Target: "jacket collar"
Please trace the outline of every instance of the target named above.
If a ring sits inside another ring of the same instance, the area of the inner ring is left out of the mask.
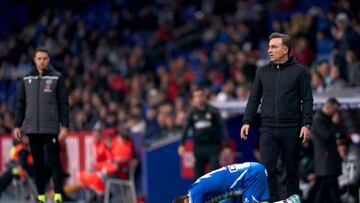
[[[330,116],[324,113],[322,109],[321,108],[320,113],[324,118],[331,120],[332,118],[332,116]]]
[[[205,104],[204,108],[202,109],[195,107],[195,109],[197,109],[199,111],[204,112],[208,110],[209,106],[208,104]]]
[[[45,76],[43,75],[47,75],[54,70],[52,66],[48,66],[44,71],[42,75]],[[35,75],[38,76],[39,74],[39,73],[35,66],[34,65],[31,71],[31,75]]]
[[[295,64],[298,63],[294,57],[292,56],[289,57],[289,58],[285,63],[281,64],[271,62],[271,66],[276,68],[278,67],[280,68],[284,68]]]

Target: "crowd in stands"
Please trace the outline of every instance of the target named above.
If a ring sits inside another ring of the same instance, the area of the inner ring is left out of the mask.
[[[103,125],[107,128],[128,129],[130,133],[137,133],[144,136],[145,144],[149,144],[161,138],[178,134],[184,122],[190,101],[190,92],[197,85],[207,86],[212,101],[246,100],[250,92],[257,68],[267,63],[267,38],[271,32],[281,32],[289,34],[294,40],[292,55],[301,63],[307,66],[311,76],[312,87],[315,94],[325,92],[360,86],[360,7],[357,1],[344,0],[311,2],[306,0],[270,1],[257,0],[235,1],[224,0],[202,1],[179,0],[175,1],[158,0],[150,1],[109,1],[90,1],[86,6],[70,8],[50,8],[40,13],[36,21],[30,21],[17,32],[1,34],[0,43],[0,134],[10,133],[13,128],[13,115],[17,78],[33,68],[32,53],[36,47],[43,46],[50,50],[52,65],[65,76],[69,97],[71,125],[70,131],[91,131]]]
[[[159,138],[178,131],[183,123],[190,97],[189,92],[194,85],[201,84],[208,86],[212,100],[223,101],[235,99],[246,100],[257,68],[268,61],[266,52],[267,38],[270,32],[282,32],[290,34],[295,41],[292,55],[301,63],[308,66],[311,73],[314,92],[337,90],[349,86],[359,86],[360,68],[359,54],[360,40],[360,28],[358,12],[354,2],[345,0],[330,2],[323,1],[323,5],[301,8],[301,2],[289,1],[270,1],[266,2],[250,0],[241,2],[231,1],[207,1],[200,3],[196,1],[161,1],[136,5],[128,2],[107,1],[90,3],[86,9],[50,9],[40,15],[38,21],[27,24],[19,33],[8,35],[0,39],[0,90],[1,113],[0,120],[0,133],[7,133],[11,132],[17,78],[32,68],[32,51],[39,46],[46,46],[51,52],[51,61],[54,67],[65,75],[71,111],[71,131],[90,131],[99,123],[104,123],[109,127],[120,125],[128,127],[132,131],[144,134],[150,140]]]

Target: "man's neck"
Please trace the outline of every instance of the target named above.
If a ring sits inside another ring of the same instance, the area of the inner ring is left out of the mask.
[[[289,57],[285,57],[273,63],[278,64],[282,64],[286,63],[289,59]]]
[[[331,117],[332,115],[327,111],[325,107],[322,108],[322,113],[327,116]]]
[[[46,69],[44,69],[36,68],[39,74],[39,75],[43,75],[43,74]]]
[[[197,105],[196,108],[201,111],[204,111],[206,107],[206,105]]]

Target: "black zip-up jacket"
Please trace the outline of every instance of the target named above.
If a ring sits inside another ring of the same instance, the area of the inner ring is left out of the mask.
[[[251,93],[246,108],[243,120],[244,124],[247,124],[251,122],[260,104],[261,104],[261,118],[263,126],[274,127],[291,127],[312,124],[313,106],[313,98],[310,80],[310,76],[303,65],[299,64],[292,56],[285,64],[277,64],[271,63],[263,67],[258,70],[256,76]]]
[[[219,145],[223,138],[223,143],[225,147],[228,147],[228,135],[225,127],[224,122],[219,112],[216,108],[206,104],[205,110],[201,110],[197,108],[193,108],[188,112],[184,127],[183,126],[182,132],[181,145],[185,142],[189,129],[192,129],[193,135],[193,139],[196,146],[201,145],[205,146],[210,145]]]
[[[20,80],[17,91],[14,125],[16,127],[21,127],[24,123],[24,129],[26,134],[58,134],[60,126],[65,127],[69,127],[69,112],[68,99],[63,78],[61,74],[53,69],[52,67],[48,67],[41,76],[35,67]]]

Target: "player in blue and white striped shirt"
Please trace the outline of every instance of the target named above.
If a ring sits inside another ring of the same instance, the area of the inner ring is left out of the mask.
[[[173,203],[210,203],[219,202],[236,203],[240,202],[245,203],[267,203],[269,199],[269,195],[267,179],[267,173],[265,167],[259,163],[253,162],[248,162],[240,164],[235,164],[223,167],[217,170],[211,172],[197,179],[190,188],[187,195],[180,197],[173,201]],[[291,198],[297,198],[297,201],[292,200],[292,202],[296,203],[300,202],[300,197],[296,195],[295,197],[291,195]],[[290,202],[289,197],[288,199],[280,202]]]

